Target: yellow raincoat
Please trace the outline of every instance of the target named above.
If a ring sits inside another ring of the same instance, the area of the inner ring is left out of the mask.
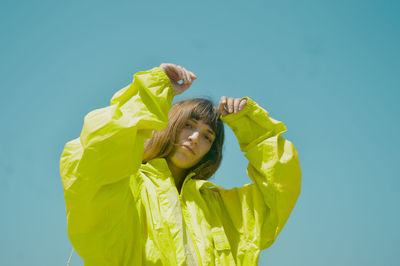
[[[179,195],[165,159],[159,158],[141,165],[144,141],[150,137],[153,130],[160,130],[167,126],[167,116],[173,97],[173,88],[168,78],[159,67],[151,70],[137,73],[132,84],[113,95],[110,106],[90,112],[85,118],[80,137],[67,143],[61,158],[61,171],[68,221],[68,235],[75,249],[82,258],[86,266],[121,265],[257,265],[260,251],[272,244],[287,220],[300,192],[300,170],[297,152],[292,144],[281,136],[286,129],[283,123],[270,118],[267,112],[250,99],[242,111],[221,118],[237,135],[241,149],[249,161],[248,174],[253,182],[240,188],[223,189],[207,181],[195,179],[194,173],[190,173],[185,180]]]

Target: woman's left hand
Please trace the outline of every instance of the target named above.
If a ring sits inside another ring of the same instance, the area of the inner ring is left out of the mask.
[[[246,105],[247,101],[247,99],[245,98],[227,98],[226,96],[222,96],[219,105],[219,111],[222,115],[223,116],[234,113],[235,114],[242,110],[245,105]]]

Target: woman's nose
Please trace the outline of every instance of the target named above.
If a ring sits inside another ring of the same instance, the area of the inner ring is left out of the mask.
[[[198,141],[199,136],[199,132],[195,131],[193,133],[189,135],[189,141],[190,139],[193,143],[197,143]]]

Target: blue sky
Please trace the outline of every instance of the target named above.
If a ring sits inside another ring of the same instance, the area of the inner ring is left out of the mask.
[[[91,110],[107,105],[113,93],[130,82],[134,73],[167,62],[179,64],[193,71],[199,77],[192,88],[177,99],[195,96],[211,96],[216,100],[223,95],[234,97],[249,96],[270,112],[272,117],[285,123],[288,129],[284,136],[295,144],[300,155],[303,176],[302,193],[290,218],[274,245],[261,253],[259,264],[279,266],[396,265],[400,233],[398,153],[400,124],[399,96],[400,82],[400,5],[398,1],[315,1],[141,1],[4,1],[0,2],[0,88],[2,93],[0,143],[0,207],[2,211],[0,223],[0,250],[2,265],[65,265],[72,247],[66,235],[66,216],[58,163],[64,144],[79,135],[84,115]],[[226,187],[240,186],[249,182],[245,170],[247,164],[232,133],[228,130],[223,164],[212,181]],[[84,265],[76,253],[72,256],[71,265]]]

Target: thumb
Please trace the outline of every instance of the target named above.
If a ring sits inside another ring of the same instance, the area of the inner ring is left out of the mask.
[[[192,79],[192,80],[196,80],[197,78],[197,77],[193,72],[189,72]]]

